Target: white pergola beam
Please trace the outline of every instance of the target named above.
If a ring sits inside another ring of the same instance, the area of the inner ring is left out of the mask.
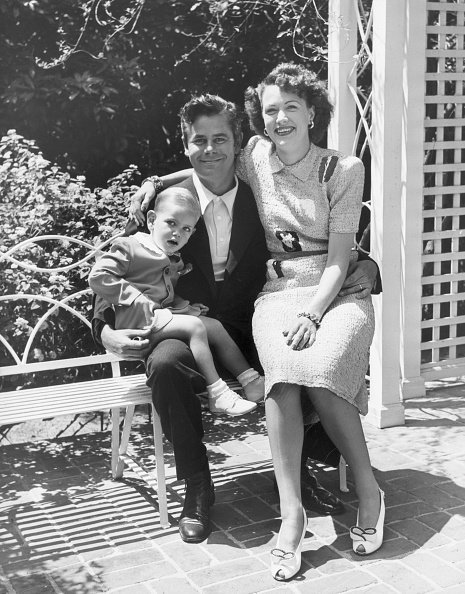
[[[356,125],[356,111],[353,98],[349,89],[349,84],[356,88],[355,66],[357,50],[357,25],[355,11],[351,1],[343,0],[331,0],[330,4],[328,30],[328,90],[334,106],[334,113],[328,131],[328,148],[332,148],[347,154],[352,154]]]
[[[400,361],[401,320],[400,313],[401,278],[400,273],[401,251],[401,201],[402,127],[403,99],[402,85],[404,50],[404,28],[405,0],[373,0],[373,57],[372,80],[373,99],[372,110],[372,143],[371,186],[372,208],[371,253],[380,266],[383,288],[382,294],[374,298],[376,329],[371,351],[370,366],[370,400],[368,420],[380,428],[404,424],[404,408],[402,403]]]
[[[402,395],[404,399],[425,396],[425,383],[421,373],[421,307],[422,285],[423,178],[424,143],[426,48],[426,0],[405,0],[405,54],[402,85],[404,100],[402,115],[402,125],[401,200],[402,225],[401,230],[401,318],[402,322],[401,343],[401,357]]]

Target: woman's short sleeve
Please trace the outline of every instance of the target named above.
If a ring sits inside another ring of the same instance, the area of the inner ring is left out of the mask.
[[[260,136],[252,136],[249,140],[244,148],[242,148],[236,159],[235,170],[236,175],[243,181],[249,185],[250,185],[251,175],[250,177],[252,162],[252,152],[257,143],[260,139]]]
[[[364,179],[364,167],[362,162],[357,157],[349,156],[344,156],[339,158],[333,174],[327,183],[327,190],[330,207],[329,232],[340,233],[355,233],[358,229],[361,211]]]
[[[236,158],[235,167],[235,172],[238,177],[243,181],[246,183],[248,183],[247,171],[246,170],[244,153],[245,149],[243,148],[240,152]]]

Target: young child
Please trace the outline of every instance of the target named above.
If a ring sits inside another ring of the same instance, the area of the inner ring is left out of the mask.
[[[264,378],[251,368],[235,343],[219,321],[205,316],[209,308],[201,304],[191,304],[173,293],[178,277],[190,271],[184,265],[178,252],[186,244],[193,233],[201,213],[199,203],[187,189],[172,187],[158,194],[153,211],[147,212],[147,221],[150,234],[139,232],[132,236],[115,239],[109,252],[104,253],[97,261],[89,274],[89,284],[92,290],[114,306],[116,321],[115,328],[153,328],[154,345],[167,338],[177,338],[187,342],[200,371],[206,379],[210,410],[215,413],[237,416],[250,412],[264,396]],[[220,378],[215,367],[209,344],[212,346],[221,364],[235,376],[242,385],[247,400],[243,399]]]

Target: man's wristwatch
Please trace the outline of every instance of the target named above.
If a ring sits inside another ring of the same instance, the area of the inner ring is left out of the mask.
[[[156,194],[160,193],[164,188],[164,185],[162,180],[159,176],[155,175],[148,177],[143,180],[142,183],[148,182],[152,183],[153,186]]]

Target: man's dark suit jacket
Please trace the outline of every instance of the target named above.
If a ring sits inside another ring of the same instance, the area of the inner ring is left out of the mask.
[[[183,262],[192,264],[192,271],[180,277],[175,289],[175,293],[187,299],[192,303],[202,303],[210,308],[209,315],[221,321],[247,356],[251,345],[251,324],[254,302],[265,281],[265,264],[268,257],[263,229],[260,222],[253,194],[248,186],[239,179],[233,211],[231,236],[224,280],[219,284],[215,282],[208,236],[205,224],[202,217],[198,220],[195,233],[181,251]],[[112,316],[113,312],[104,301],[97,297],[95,302],[93,326],[95,338],[98,340],[103,322],[113,326]],[[188,189],[198,198],[191,176],[178,186]],[[143,229],[132,222],[127,225],[125,232],[128,235]],[[149,209],[154,206],[151,202]]]
[[[232,224],[229,252],[225,272],[224,280],[219,286],[215,282],[211,258],[209,240],[203,217],[197,223],[195,233],[181,251],[182,258],[185,264],[192,263],[192,271],[180,278],[175,289],[176,293],[192,302],[203,303],[210,308],[210,315],[227,324],[235,326],[244,330],[249,330],[255,300],[265,281],[265,263],[269,256],[266,246],[263,228],[260,222],[253,194],[249,187],[239,180],[238,187],[233,209]],[[181,185],[197,196],[191,177]]]

